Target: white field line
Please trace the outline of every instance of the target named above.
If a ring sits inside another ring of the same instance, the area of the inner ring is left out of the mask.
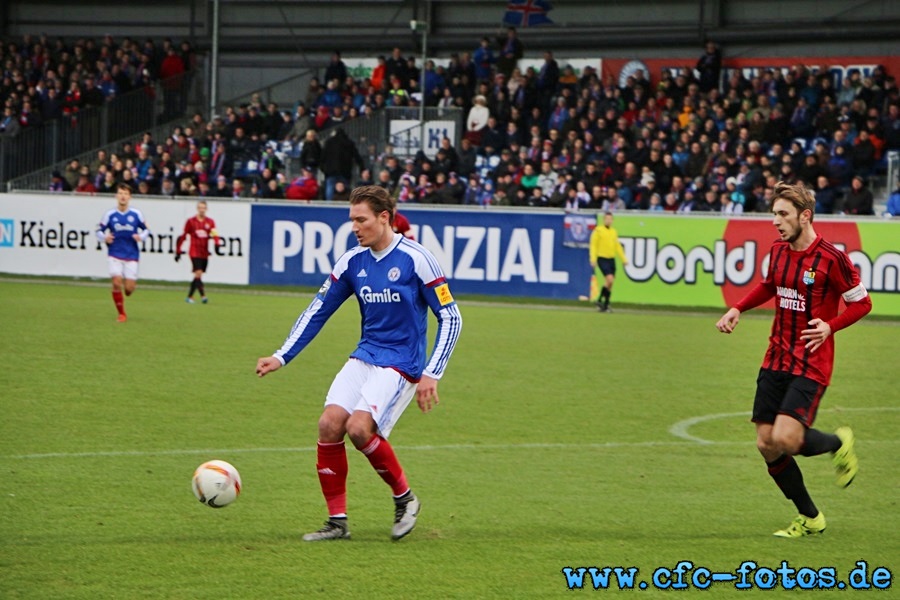
[[[210,456],[249,453],[304,453],[316,451],[313,445],[304,447],[219,448],[215,449],[176,449],[140,451],[132,450],[84,452],[64,452],[9,455],[0,457],[5,460],[67,459],[78,458],[141,457],[193,455]],[[393,446],[397,450],[408,452],[473,451],[484,450],[493,451],[516,450],[571,449],[588,449],[595,450],[625,448],[674,447],[687,447],[696,446],[699,442],[691,441],[650,441],[646,442],[562,443],[484,444],[460,444]],[[752,440],[742,441],[725,441],[715,442],[702,440],[703,445],[732,446],[752,446]],[[900,444],[900,440],[863,440],[867,444]]]
[[[721,419],[743,417],[749,420],[751,412],[732,412],[730,413],[715,413],[693,417],[679,421],[672,425],[669,429],[669,433],[674,436],[681,439],[699,444],[707,445],[712,444],[720,444],[723,442],[716,442],[704,439],[689,433],[689,429],[695,425],[708,421]],[[900,411],[900,407],[874,407],[842,408],[838,407],[834,408],[821,409],[817,412],[834,412],[838,413],[845,412],[877,412]],[[883,441],[882,443],[894,443],[891,441]]]

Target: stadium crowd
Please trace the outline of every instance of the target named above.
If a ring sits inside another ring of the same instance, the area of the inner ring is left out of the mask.
[[[35,36],[27,35],[20,41],[0,40],[0,104],[3,108],[3,117],[0,123],[0,135],[15,135],[23,129],[37,126],[44,122],[65,117],[74,118],[81,110],[99,106],[129,92],[142,89],[153,95],[156,80],[180,84],[177,79],[195,67],[196,57],[190,42],[183,40],[177,48],[168,37],[159,44],[150,38],[141,43],[126,37],[119,41],[108,35],[99,41],[85,37],[68,44],[63,38],[50,39],[45,35]],[[180,106],[171,105],[168,99],[163,118],[177,116]]]
[[[427,106],[458,107],[468,115],[459,148],[446,139],[432,160],[422,154],[403,160],[388,148],[358,148],[334,126],[352,119],[367,119],[384,106],[416,106],[421,100],[419,65],[398,48],[381,58],[369,78],[353,79],[336,51],[320,80],[313,79],[304,98],[288,111],[255,98],[206,121],[199,113],[160,143],[146,136],[111,156],[99,156],[89,165],[71,164],[54,179],[50,189],[105,192],[120,180],[132,183],[138,193],[245,198],[346,199],[354,171],[360,174],[352,183],[385,185],[402,202],[559,207],[569,211],[584,209],[735,213],[765,211],[776,181],[803,182],[816,191],[818,213],[873,214],[875,202],[866,181],[883,167],[887,151],[900,149],[900,98],[894,77],[879,66],[866,76],[852,68],[837,90],[828,70],[813,72],[801,64],[786,71],[771,68],[747,79],[739,69],[722,81],[720,50],[710,42],[694,69],[660,73],[653,82],[639,69],[622,85],[588,67],[579,73],[544,50],[541,67],[518,68],[524,49],[513,28],[496,40],[484,38],[473,51],[453,54],[444,66],[429,60],[424,66],[424,100]],[[288,181],[284,166],[291,156],[302,166],[299,176]]]

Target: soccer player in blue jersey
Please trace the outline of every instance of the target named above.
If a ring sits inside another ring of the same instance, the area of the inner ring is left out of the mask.
[[[107,244],[109,269],[112,280],[112,296],[118,312],[118,322],[125,322],[127,318],[124,307],[124,296],[130,296],[136,288],[140,250],[139,243],[146,239],[150,232],[140,211],[129,207],[131,196],[131,188],[126,184],[119,184],[116,191],[117,208],[105,213],[98,226],[96,233],[98,239]]]
[[[462,319],[447,282],[434,256],[420,245],[391,229],[396,208],[395,201],[381,186],[361,186],[350,194],[350,220],[359,245],[343,254],[308,308],[300,315],[282,347],[271,356],[259,358],[255,372],[261,377],[284,366],[307,346],[329,318],[352,294],[356,296],[362,316],[361,340],[330,387],[318,425],[317,472],[330,516],[321,529],[303,536],[304,541],[348,539],[346,485],[348,466],[344,440],[345,434],[391,488],[396,506],[391,538],[400,540],[414,528],[421,504],[411,490],[387,437],[414,395],[421,410],[427,413],[439,402],[437,387],[460,334]],[[429,310],[437,317],[438,328],[432,353],[426,363],[426,335]]]

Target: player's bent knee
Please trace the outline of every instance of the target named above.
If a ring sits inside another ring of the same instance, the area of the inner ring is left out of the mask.
[[[803,443],[803,437],[798,437],[792,434],[777,433],[774,434],[772,439],[773,445],[783,453],[794,455],[798,453],[802,447]]]
[[[320,418],[318,424],[319,440],[328,443],[336,443],[343,439],[346,432],[346,419],[342,419],[338,418],[333,414],[326,412]]]
[[[377,430],[377,428],[371,417],[363,418],[354,415],[347,421],[347,433],[355,447],[359,449],[364,447],[370,441]]]

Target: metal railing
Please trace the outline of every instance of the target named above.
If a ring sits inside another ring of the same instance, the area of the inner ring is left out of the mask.
[[[387,107],[368,116],[364,115],[324,129],[319,133],[321,144],[325,142],[334,130],[342,129],[355,144],[362,156],[376,156],[384,152],[388,145],[392,146],[394,155],[401,157],[413,157],[420,149],[423,130],[420,123],[418,108],[400,107]],[[449,137],[453,146],[458,148],[464,127],[464,115],[462,110],[457,108],[448,108],[426,107],[424,112],[426,152],[432,158],[439,146],[441,137],[445,135]],[[444,125],[434,126],[437,122]],[[452,128],[447,125],[453,123]]]
[[[127,137],[155,129],[158,123],[204,109],[205,93],[201,67],[192,71],[119,96],[97,107],[89,107],[33,127],[24,128],[14,137],[0,135],[0,182],[7,182],[6,189],[23,189],[16,179],[40,170],[52,170],[89,151],[93,153],[102,148],[107,148]]]
[[[887,159],[887,178],[886,182],[887,192],[889,194],[895,190],[900,184],[900,151],[893,150],[888,152]]]
[[[308,69],[295,75],[231,98],[226,101],[217,103],[216,112],[221,114],[226,107],[235,107],[243,104],[258,101],[265,106],[273,102],[278,105],[280,110],[289,110],[293,111],[298,101],[302,101],[305,97],[310,79],[316,76],[316,71]]]

